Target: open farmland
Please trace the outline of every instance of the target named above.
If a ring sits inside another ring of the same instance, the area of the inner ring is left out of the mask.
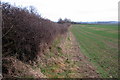
[[[104,80],[101,78],[105,78],[118,80],[118,53],[119,52],[118,47],[118,33],[118,25],[119,21],[117,21],[117,16],[113,15],[105,15],[110,13],[105,11],[110,10],[114,13],[113,7],[111,7],[107,4],[108,8],[104,5],[102,0],[101,3],[97,1],[93,3],[92,1],[88,2],[87,9],[84,1],[80,0],[76,1],[72,0],[68,1],[60,1],[60,2],[52,0],[48,1],[39,0],[36,5],[36,1],[29,0],[29,2],[22,0],[15,0],[17,1],[9,0],[4,0],[4,2],[1,2],[0,7],[1,17],[0,15],[1,27],[1,38],[0,42],[1,46],[0,45],[1,50],[0,61],[0,80],[5,80],[7,79],[12,80],[16,80],[20,79],[24,80],[29,79],[55,79],[60,80],[68,79],[82,80],[87,79]],[[98,12],[98,9],[103,10],[100,12]],[[98,3],[100,5],[93,5]],[[110,2],[113,3],[115,2]],[[102,8],[101,6],[102,3]]]
[[[73,25],[71,28],[72,33],[73,33],[77,40],[79,44],[80,48],[80,49],[84,55],[86,55],[89,59],[95,66],[97,68],[97,72],[101,74],[101,77],[107,78],[108,77],[112,77],[110,78],[115,77],[113,78],[117,77],[118,67],[118,26],[116,25],[105,25],[101,24],[97,25],[93,24],[75,24],[77,25]]]

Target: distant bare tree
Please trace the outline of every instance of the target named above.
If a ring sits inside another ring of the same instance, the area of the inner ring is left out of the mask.
[[[60,17],[58,20],[58,23],[63,23],[63,21]]]
[[[64,20],[65,23],[71,23],[71,20],[66,18]]]

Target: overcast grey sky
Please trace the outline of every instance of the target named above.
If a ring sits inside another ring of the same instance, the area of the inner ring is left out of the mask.
[[[22,6],[24,7],[29,6],[31,5],[35,7],[41,15],[41,16],[49,19],[53,21],[57,21],[60,18],[65,19],[63,18],[68,18],[72,20],[73,21],[117,21],[118,19],[118,3],[120,0],[2,0],[2,2],[10,2],[12,4],[16,4],[18,6]]]

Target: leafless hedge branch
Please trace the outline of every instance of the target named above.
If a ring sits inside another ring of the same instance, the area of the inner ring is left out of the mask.
[[[15,7],[7,3],[2,3],[2,18],[3,16],[2,26],[3,38],[2,36],[3,44],[2,42],[3,47],[2,51],[3,53],[3,57],[14,56],[15,56],[20,60],[27,62],[36,60],[37,56],[39,56],[40,52],[44,51],[45,47],[51,44],[55,38],[59,35],[66,33],[67,29],[68,31],[69,24],[59,24],[43,18],[35,12],[31,10],[27,10],[26,8],[21,8]]]

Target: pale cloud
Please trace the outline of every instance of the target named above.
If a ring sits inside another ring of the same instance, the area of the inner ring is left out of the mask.
[[[9,2],[12,4],[14,4],[15,2],[16,5],[29,6],[31,5],[36,7],[39,13],[44,17],[49,19],[53,21],[56,21],[60,18],[68,18],[74,21],[117,21],[118,19],[118,1],[120,0],[4,0],[2,1]]]

